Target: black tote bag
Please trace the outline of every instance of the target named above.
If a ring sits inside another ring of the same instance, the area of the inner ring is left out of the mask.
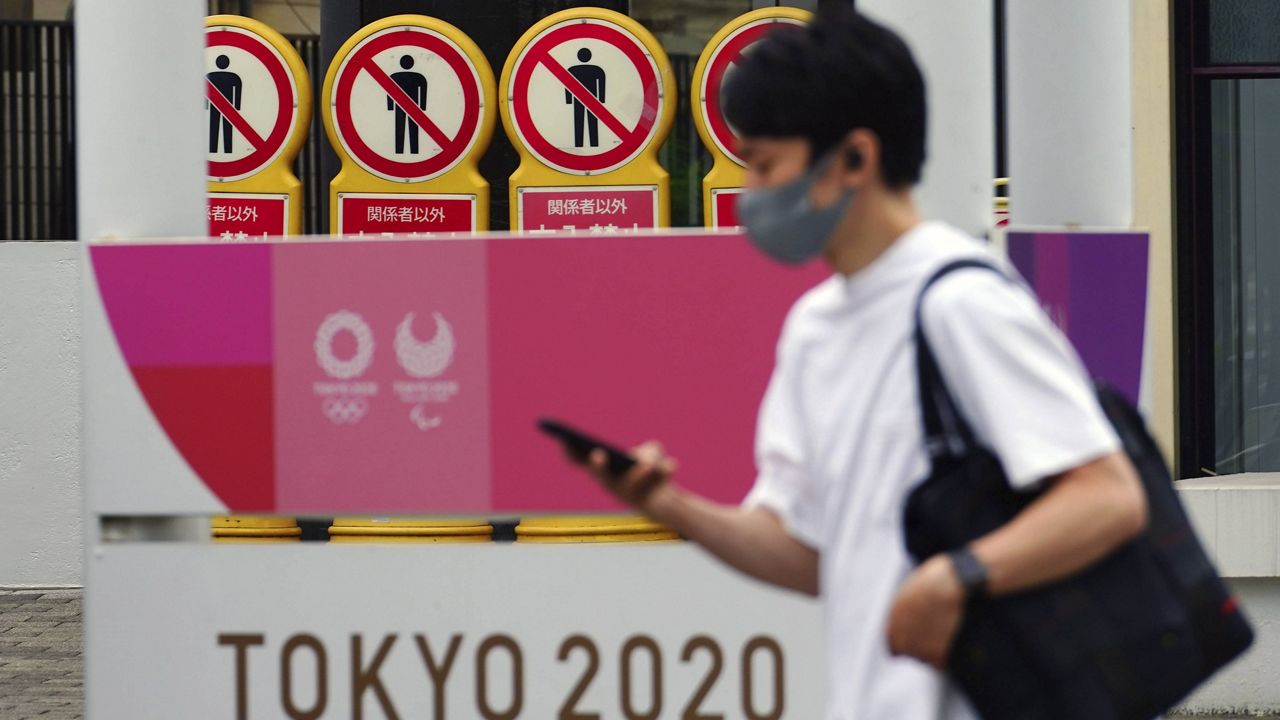
[[[971,601],[950,653],[946,668],[985,720],[1147,720],[1167,710],[1252,643],[1252,631],[1200,544],[1177,497],[1169,470],[1138,412],[1117,393],[1100,387],[1097,397],[1141,478],[1149,506],[1148,529],[1095,564],[1070,578],[1025,592]],[[980,445],[952,399],[922,328],[921,307],[924,294],[940,277],[963,268],[983,268],[1004,274],[985,260],[955,260],[928,278],[915,302],[914,327],[922,417],[932,472],[908,497],[904,511],[905,546],[917,562],[957,548],[1006,524],[1043,491],[1014,492],[997,456]]]

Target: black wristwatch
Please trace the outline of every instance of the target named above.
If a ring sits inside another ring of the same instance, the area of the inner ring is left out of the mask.
[[[968,547],[963,547],[947,553],[954,570],[967,595],[971,599],[982,597],[986,594],[988,575],[986,567],[972,552]]]

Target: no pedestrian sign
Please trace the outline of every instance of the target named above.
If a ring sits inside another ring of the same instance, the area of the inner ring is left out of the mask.
[[[727,157],[740,165],[746,165],[736,152],[736,135],[724,118],[721,107],[721,90],[726,79],[734,70],[742,55],[780,23],[803,25],[803,20],[783,16],[766,18],[747,23],[733,31],[717,46],[712,49],[698,88],[699,111],[716,148]]]
[[[418,25],[396,25],[371,34],[360,42],[340,61],[329,100],[334,130],[344,152],[368,172],[383,179],[407,183],[420,182],[440,176],[456,166],[475,145],[481,134],[484,93],[477,69],[464,51],[445,35]]]
[[[281,154],[293,135],[298,107],[298,89],[288,63],[269,42],[249,30],[233,26],[211,26],[206,29],[206,109],[208,117],[208,174],[211,181],[228,182],[253,176],[267,167]]]
[[[556,170],[575,175],[599,174],[624,166],[651,144],[657,132],[665,96],[661,74],[651,52],[632,32],[610,21],[597,18],[575,18],[552,25],[527,44],[515,62],[506,91],[514,131],[520,141],[539,161]]]

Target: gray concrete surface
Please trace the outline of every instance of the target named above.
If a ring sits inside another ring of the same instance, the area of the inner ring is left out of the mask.
[[[82,632],[82,590],[0,590],[0,718],[7,720],[70,720],[84,717]]]

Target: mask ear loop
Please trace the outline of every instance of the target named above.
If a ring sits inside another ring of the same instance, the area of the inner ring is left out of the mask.
[[[838,158],[842,159],[847,166],[852,159],[856,158],[857,163],[861,164],[861,155],[856,148],[844,148],[837,146],[826,151],[813,165],[802,178],[811,191],[819,177],[835,164]],[[834,202],[841,205],[856,193],[855,189],[841,187],[838,198]],[[819,209],[814,207],[808,191],[801,200],[808,209]]]

